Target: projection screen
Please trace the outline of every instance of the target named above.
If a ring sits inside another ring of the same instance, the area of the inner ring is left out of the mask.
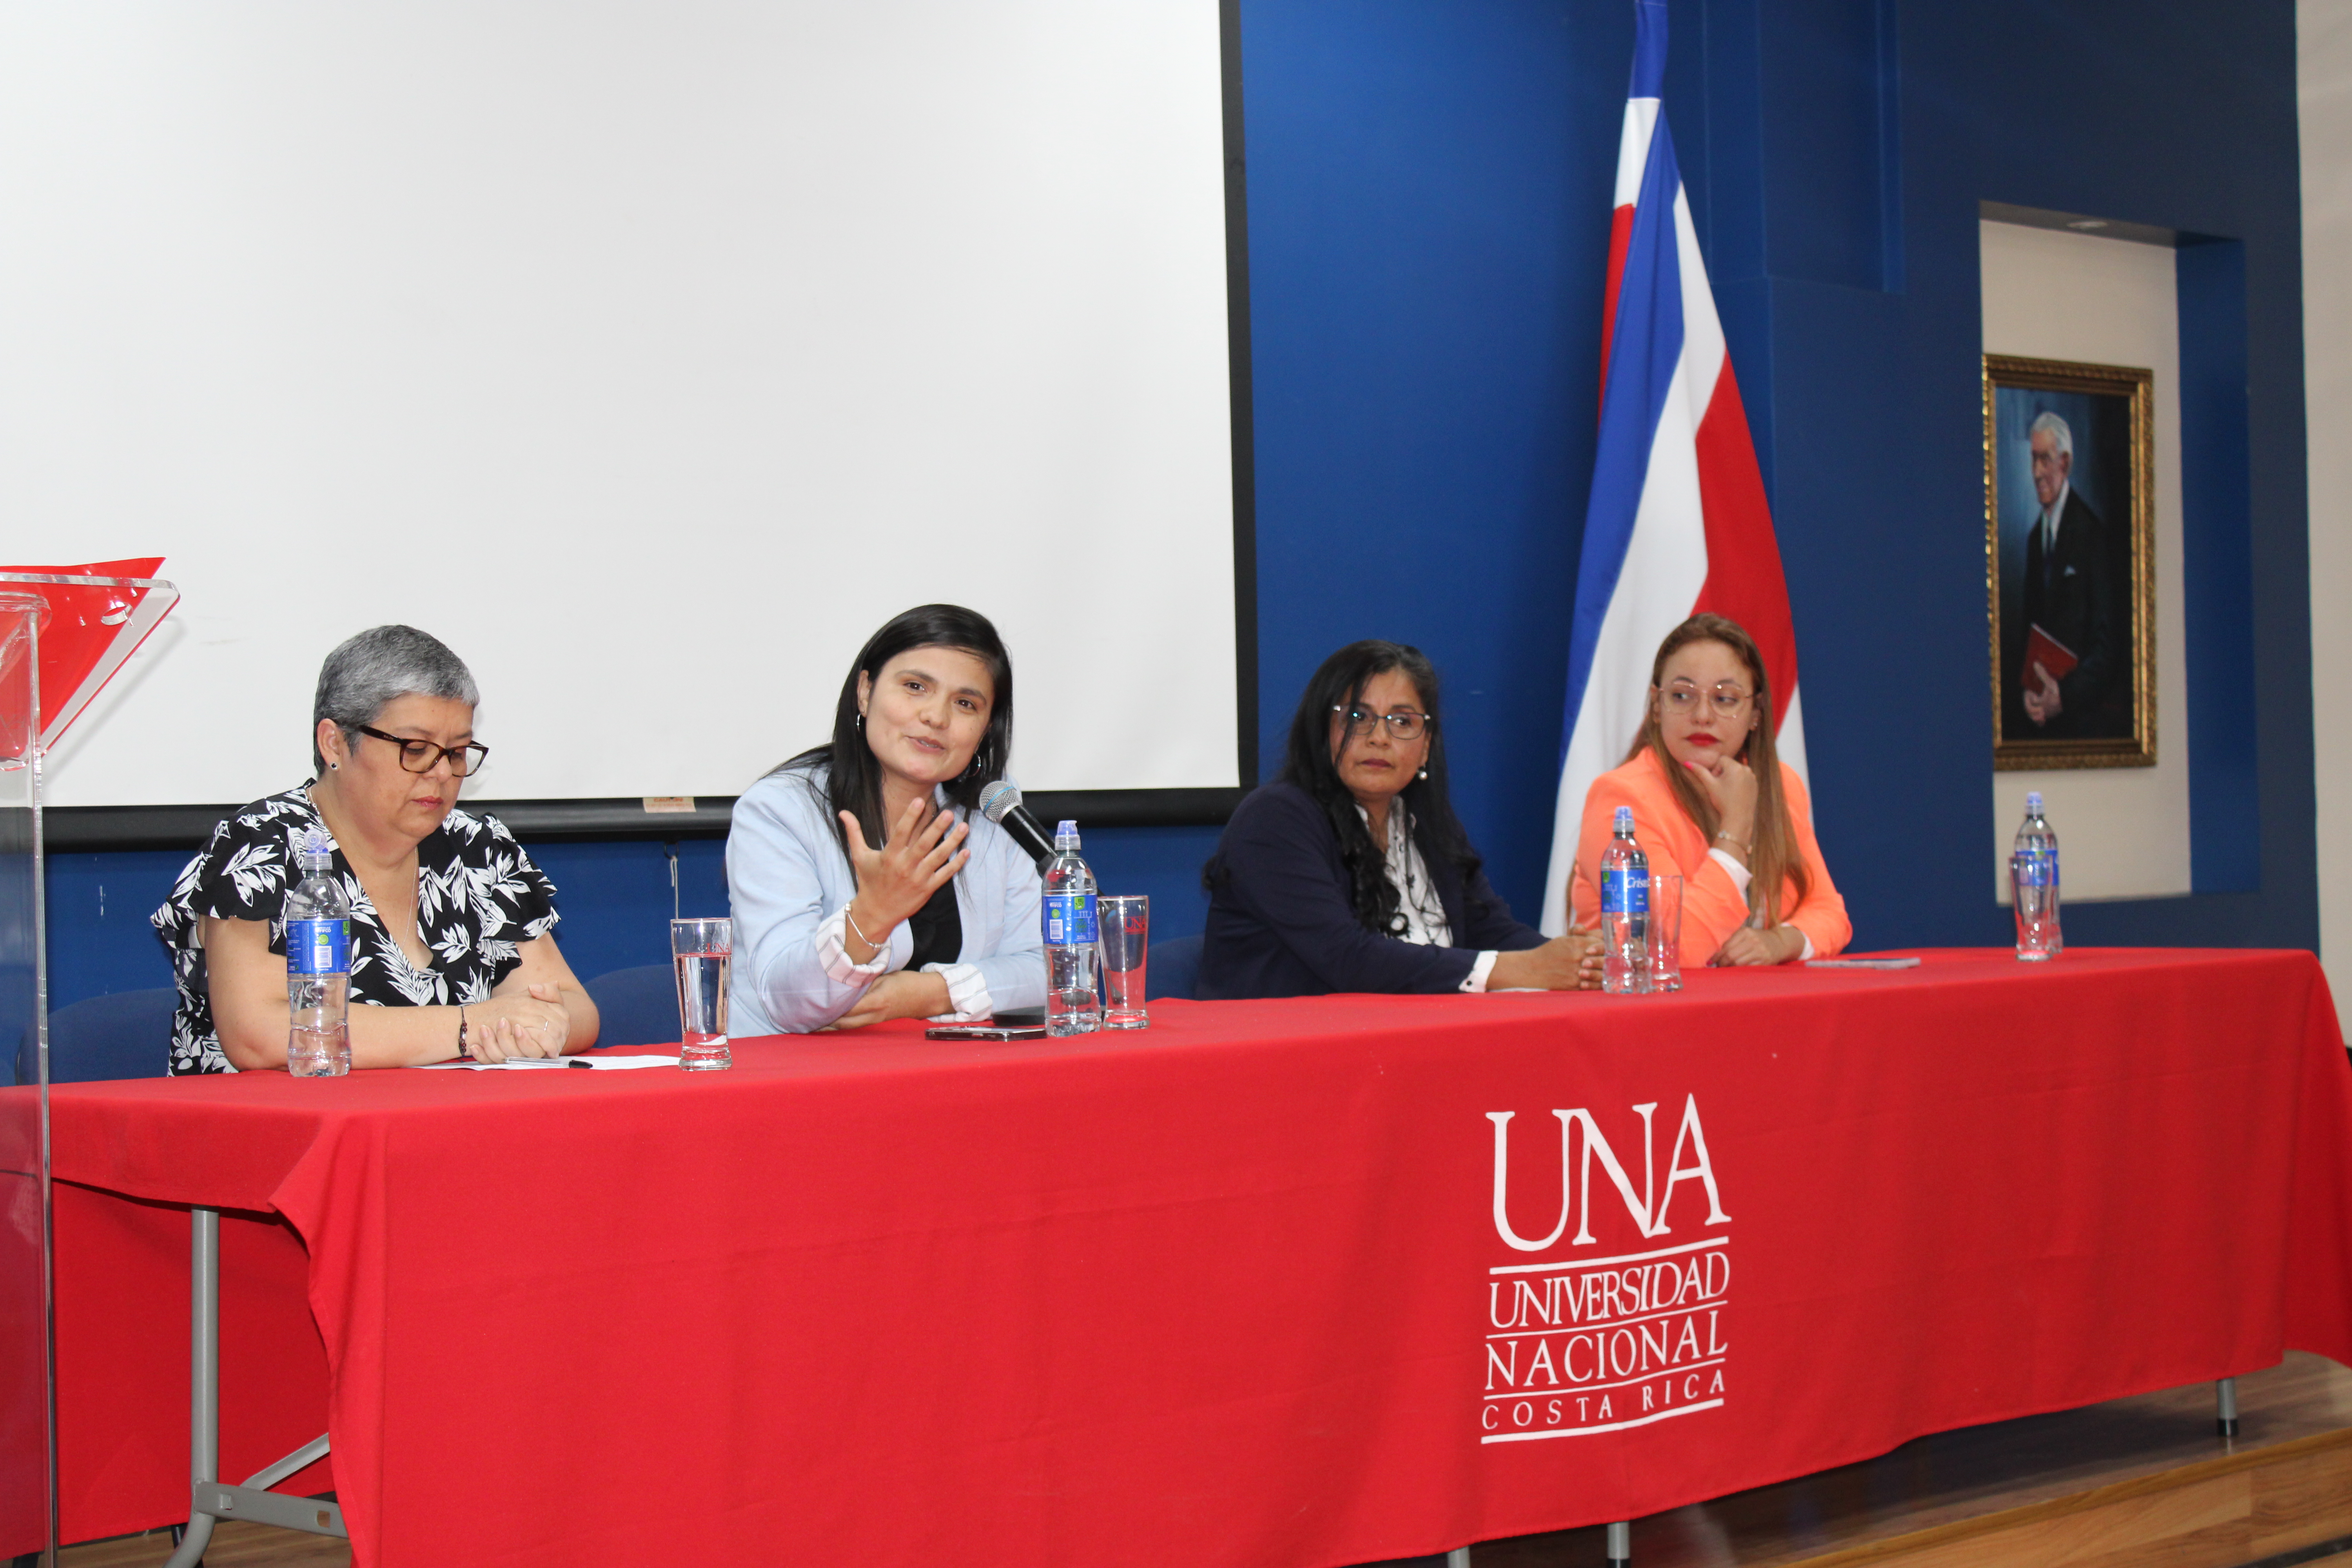
[[[468,799],[731,796],[783,756],[826,737],[834,696],[864,637],[898,609],[943,598],[993,616],[1017,665],[1016,771],[1033,790],[1160,790],[1235,785],[1237,777],[1236,542],[1220,15],[1214,0],[677,0],[661,5],[518,0],[374,5],[102,0],[0,11],[0,489],[11,563],[60,564],[160,552],[184,602],[50,761],[50,800],[62,806],[244,802],[305,777],[312,686],[323,653],[356,629],[396,620],[434,631],[469,662],[485,693],[477,729],[494,754]]]

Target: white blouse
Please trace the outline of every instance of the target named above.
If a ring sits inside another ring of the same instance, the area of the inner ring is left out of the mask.
[[[1454,946],[1449,921],[1411,832],[1410,814],[1400,802],[1391,802],[1390,831],[1384,868],[1386,877],[1400,895],[1400,911],[1407,926],[1400,940],[1421,945]],[[1496,951],[1482,951],[1459,987],[1462,992],[1484,993],[1498,955]],[[1368,811],[1359,802],[1357,808],[1369,834],[1372,827]]]

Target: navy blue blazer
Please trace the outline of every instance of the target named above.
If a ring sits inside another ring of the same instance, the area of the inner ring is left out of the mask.
[[[1458,990],[1482,950],[1522,950],[1542,944],[1541,933],[1518,922],[1479,872],[1465,888],[1458,868],[1442,857],[1424,856],[1433,886],[1442,901],[1456,946],[1433,948],[1377,934],[1363,927],[1353,911],[1337,831],[1320,806],[1298,785],[1279,781],[1255,789],[1234,811],[1211,865],[1213,886],[1195,994],[1202,998],[1246,998],[1350,993],[1445,993]]]

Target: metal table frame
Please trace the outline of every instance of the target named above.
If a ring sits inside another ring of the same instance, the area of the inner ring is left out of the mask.
[[[179,1544],[164,1568],[197,1568],[218,1520],[237,1519],[314,1534],[349,1539],[338,1503],[301,1498],[268,1489],[330,1453],[330,1436],[322,1435],[235,1486],[218,1479],[219,1381],[218,1369],[219,1290],[219,1210],[197,1206],[192,1210],[191,1335],[191,1513]]]

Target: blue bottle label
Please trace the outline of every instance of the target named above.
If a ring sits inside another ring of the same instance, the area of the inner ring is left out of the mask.
[[[324,975],[348,973],[348,921],[341,920],[289,921],[287,926],[287,956],[289,975]]]
[[[1045,894],[1042,904],[1045,942],[1050,945],[1084,945],[1095,943],[1098,939],[1096,896],[1090,893]]]
[[[2023,887],[2055,887],[2059,885],[2058,858],[2054,853],[2044,850],[2024,850],[2013,853],[2012,861],[2017,885]]]
[[[1601,888],[1601,910],[1609,914],[1645,914],[1647,910],[1648,877],[1646,870],[1637,870],[1630,867],[1622,867],[1604,872]]]

